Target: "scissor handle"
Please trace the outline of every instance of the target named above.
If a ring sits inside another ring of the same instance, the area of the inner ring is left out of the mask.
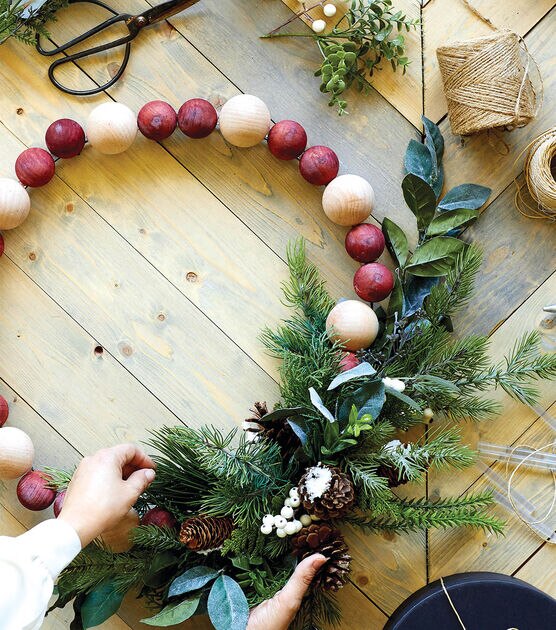
[[[109,81],[104,84],[88,90],[76,90],[65,86],[58,81],[55,76],[55,72],[58,67],[62,65],[94,54],[101,51],[99,49],[105,50],[115,46],[109,46],[108,48],[98,47],[55,60],[50,66],[48,70],[48,76],[53,85],[65,93],[80,96],[84,96],[97,94],[107,89],[116,83],[124,72],[130,57],[131,47],[131,43],[129,39],[125,45],[124,57],[117,72]]]

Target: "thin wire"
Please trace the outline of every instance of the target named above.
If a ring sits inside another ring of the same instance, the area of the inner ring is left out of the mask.
[[[453,611],[455,614],[461,626],[462,630],[467,630],[452,600],[444,583],[443,577],[440,577],[440,582],[443,590]]]

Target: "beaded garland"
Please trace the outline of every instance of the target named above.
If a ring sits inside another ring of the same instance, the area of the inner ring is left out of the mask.
[[[24,150],[15,161],[15,172],[19,181],[8,178],[0,178],[0,231],[18,227],[27,217],[31,208],[31,201],[27,189],[46,185],[54,176],[56,159],[71,159],[80,154],[87,142],[99,153],[113,155],[123,153],[132,145],[139,131],[148,139],[160,141],[169,137],[178,127],[188,138],[197,139],[207,137],[219,126],[220,133],[230,145],[243,148],[255,146],[266,139],[269,150],[279,160],[299,159],[299,171],[306,181],[316,186],[325,186],[322,199],[323,211],[332,222],[342,226],[352,226],[363,223],[371,214],[376,200],[371,183],[358,175],[346,174],[338,175],[340,163],[337,154],[329,147],[318,145],[307,148],[307,134],[300,124],[291,120],[282,120],[273,125],[268,107],[256,96],[240,94],[227,101],[218,113],[207,99],[196,98],[186,101],[177,112],[170,104],[158,99],[145,104],[136,115],[123,103],[109,102],[96,106],[89,115],[84,128],[74,120],[63,118],[52,123],[46,131],[45,142],[48,150],[35,147]],[[391,293],[393,282],[390,272],[379,269],[380,275],[370,264],[360,270],[354,285],[356,293],[364,300],[382,300]],[[368,339],[368,323],[352,300],[353,310],[335,323],[334,334],[338,340],[344,340],[346,349],[355,350],[354,338]],[[362,261],[360,255],[354,255],[350,247],[346,247],[349,254],[356,260]],[[376,260],[384,248],[384,243],[376,249]],[[381,281],[384,286],[377,288],[369,285]],[[3,248],[3,240],[0,233],[0,255]],[[353,330],[358,321],[362,330]],[[366,247],[362,240],[359,246]]]

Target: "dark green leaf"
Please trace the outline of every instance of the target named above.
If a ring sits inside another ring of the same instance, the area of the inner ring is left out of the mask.
[[[434,216],[436,207],[436,196],[434,191],[428,183],[416,175],[409,173],[404,178],[402,182],[402,189],[405,201],[417,219],[417,224],[420,231],[425,230]]]
[[[411,173],[430,183],[432,179],[434,171],[432,158],[427,147],[423,144],[414,140],[410,140],[405,154],[404,163],[406,173]]]
[[[408,396],[404,394],[393,388],[385,387],[385,391],[387,394],[397,398],[406,404],[410,407],[421,413],[422,413],[423,409],[421,405]]]
[[[419,277],[410,275],[406,280],[404,288],[404,316],[407,317],[412,315],[418,310],[423,307],[423,302],[430,294],[431,290],[439,281],[439,277]]]
[[[404,299],[402,284],[399,277],[397,273],[395,273],[395,282],[394,287],[390,296],[388,304],[388,316],[393,317],[397,313],[399,318],[401,318],[402,314]]]
[[[366,414],[370,414],[374,420],[379,416],[385,401],[385,389],[382,380],[377,380],[366,383],[358,389],[348,398],[344,400],[340,408],[339,417],[347,421],[352,406],[355,405],[359,411],[358,418]]]
[[[387,247],[389,251],[400,267],[404,267],[407,261],[409,254],[409,247],[407,238],[404,232],[398,225],[388,218],[384,218],[382,226],[382,230],[384,235]]]
[[[287,422],[290,426],[295,434],[299,439],[303,447],[307,441],[307,430],[305,421],[302,416],[297,416],[292,418],[291,417],[287,419]]]
[[[467,209],[457,209],[444,212],[435,217],[427,229],[427,236],[436,236],[445,234],[456,228],[463,228],[472,223],[478,218],[479,214],[477,210]]]
[[[171,567],[175,567],[179,560],[173,552],[169,551],[167,551],[156,554],[151,563],[148,574],[145,578],[145,584],[155,588],[167,582],[167,580],[170,576],[168,575]]]
[[[124,596],[124,593],[116,591],[114,582],[110,581],[101,584],[90,592],[85,598],[81,607],[81,617],[84,629],[95,627],[103,623],[118,611]]]
[[[150,618],[141,619],[141,622],[147,625],[159,627],[165,627],[178,624],[192,617],[195,613],[199,604],[200,596],[198,597],[190,597],[180,602],[169,604],[156,615]]]
[[[215,582],[210,592],[208,600],[208,611],[210,619],[216,630],[245,630],[248,620],[249,612],[249,608],[247,600],[240,586],[230,576],[222,575]]]
[[[376,374],[376,370],[367,362],[363,362],[351,369],[341,373],[335,377],[328,387],[328,391],[330,391],[345,383],[355,378],[360,378],[366,376],[372,376]]]
[[[464,248],[465,244],[457,238],[447,237],[435,237],[419,246],[415,251],[406,270],[410,273],[418,276],[433,277],[442,276],[447,274],[453,266],[455,258]]]
[[[447,210],[460,209],[478,209],[487,201],[492,189],[474,184],[463,184],[452,189],[446,194],[438,205],[439,209]]]
[[[169,588],[168,595],[170,597],[181,595],[201,588],[214,579],[219,575],[218,571],[206,566],[196,566],[186,571],[175,579],[174,579]]]
[[[433,375],[427,374],[425,375],[420,375],[414,379],[415,381],[438,388],[439,390],[451,392],[456,394],[460,393],[460,388],[454,383],[445,379]]]
[[[426,140],[430,141],[429,147],[433,148],[436,156],[437,161],[439,164],[443,156],[444,148],[444,141],[441,133],[439,127],[430,120],[424,116],[422,116],[426,136]]]
[[[306,410],[302,407],[296,407],[294,408],[281,408],[271,412],[265,415],[264,418],[265,421],[271,421],[276,420],[285,419],[291,416],[298,415]]]

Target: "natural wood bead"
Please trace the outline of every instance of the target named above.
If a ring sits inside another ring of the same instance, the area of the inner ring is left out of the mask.
[[[264,139],[269,131],[271,122],[270,113],[265,103],[257,97],[250,95],[237,95],[228,100],[222,108],[219,119],[221,132],[225,139],[231,144],[238,147],[250,147],[256,145]]]
[[[131,109],[121,103],[109,102],[97,106],[89,115],[86,126],[87,139],[94,148],[101,153],[109,155],[122,153],[130,147],[136,137],[138,128],[136,116]]]
[[[379,324],[378,319],[372,308],[366,304],[357,300],[345,300],[337,304],[330,312],[326,321],[326,329],[332,340],[340,343],[346,350],[353,351],[369,347],[376,337],[379,330]]]
[[[34,447],[30,437],[26,433],[19,429],[14,427],[4,427],[0,429],[0,480],[6,480],[19,478],[30,470],[32,466],[34,457]]]
[[[18,182],[12,179],[6,178],[0,178],[0,229],[6,230],[18,227],[28,216],[30,209],[30,198],[25,188]]]
[[[136,510],[131,508],[124,518],[114,527],[101,535],[101,540],[109,549],[115,553],[122,553],[130,550],[133,545],[131,539],[131,531],[140,524],[140,519]]]
[[[363,222],[371,214],[375,200],[373,188],[364,178],[356,175],[346,174],[337,177],[328,184],[323,194],[322,203],[325,213],[332,222],[344,226],[351,226]]]

